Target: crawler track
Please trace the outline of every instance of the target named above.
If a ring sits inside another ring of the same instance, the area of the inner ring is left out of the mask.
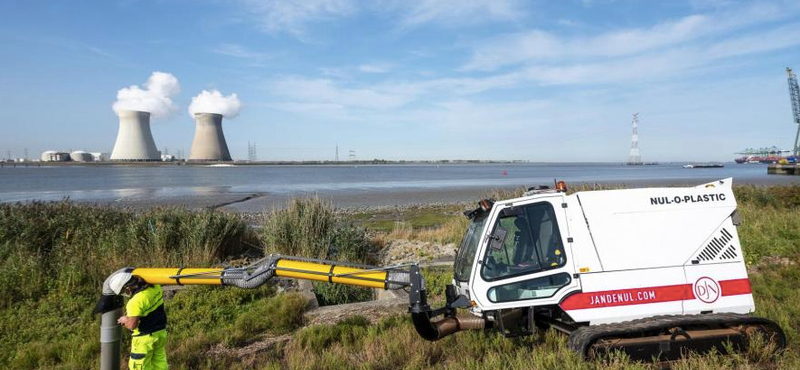
[[[627,353],[631,358],[639,360],[673,360],[679,358],[688,350],[703,352],[717,350],[723,353],[727,351],[724,343],[732,343],[734,350],[741,351],[747,348],[752,337],[759,335],[772,344],[778,352],[786,346],[785,334],[776,323],[768,319],[746,315],[721,314],[659,316],[620,323],[581,327],[571,333],[568,344],[570,348],[581,354],[586,358],[601,356],[611,351],[621,350]]]

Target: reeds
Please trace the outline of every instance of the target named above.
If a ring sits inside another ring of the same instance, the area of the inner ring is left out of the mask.
[[[89,368],[98,356],[98,345],[96,340],[97,330],[95,319],[91,314],[103,281],[111,272],[126,266],[207,266],[220,263],[222,259],[236,254],[249,244],[258,244],[257,238],[237,216],[215,212],[191,212],[179,209],[157,209],[140,214],[117,209],[76,205],[68,202],[46,203],[37,202],[23,205],[0,204],[0,320],[0,363],[9,368]]]

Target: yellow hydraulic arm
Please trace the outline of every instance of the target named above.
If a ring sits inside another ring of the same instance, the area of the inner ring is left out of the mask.
[[[245,267],[211,268],[141,268],[127,267],[112,273],[103,283],[103,292],[94,313],[102,313],[101,324],[101,370],[118,369],[121,331],[116,322],[122,311],[123,302],[121,297],[111,289],[112,281],[128,281],[133,275],[150,284],[167,285],[225,285],[243,288],[255,288],[264,284],[275,276],[383,289],[395,289],[408,288],[409,298],[409,312],[417,332],[424,338],[433,341],[461,330],[472,329],[483,329],[486,324],[484,320],[470,315],[466,317],[456,316],[456,309],[470,307],[467,297],[457,296],[450,285],[446,292],[448,302],[444,307],[434,310],[427,304],[425,282],[416,264],[381,267],[362,266],[332,261],[275,255],[271,255]],[[446,317],[434,322],[430,318],[441,315]]]
[[[409,285],[408,272],[399,270],[403,266],[381,267],[357,266],[339,262],[282,256],[270,256],[247,267],[221,268],[135,268],[130,270],[130,274],[138,277],[150,284],[169,285],[231,285],[248,288],[254,287],[262,284],[274,276],[326,282],[382,289],[398,289]]]

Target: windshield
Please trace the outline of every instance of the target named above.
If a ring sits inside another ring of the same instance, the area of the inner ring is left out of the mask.
[[[464,282],[468,281],[475,256],[479,243],[480,236],[483,232],[487,217],[486,213],[473,219],[465,235],[457,254],[454,266],[454,276],[456,280]]]
[[[528,274],[544,270],[560,268],[565,265],[566,259],[556,219],[555,211],[550,203],[542,202],[503,210],[497,220],[492,236],[498,240],[496,244],[493,240],[492,247],[487,249],[481,273],[484,281],[490,281]]]

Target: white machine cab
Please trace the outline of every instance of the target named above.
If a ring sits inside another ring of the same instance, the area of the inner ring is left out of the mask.
[[[657,315],[710,313],[715,312],[750,313],[754,306],[736,229],[736,205],[729,178],[691,188],[653,188],[581,192],[567,196],[564,192],[542,191],[523,197],[495,203],[485,212],[475,215],[456,259],[454,281],[459,292],[475,302],[474,313],[522,307],[558,306],[575,322],[594,324],[618,322]]]

